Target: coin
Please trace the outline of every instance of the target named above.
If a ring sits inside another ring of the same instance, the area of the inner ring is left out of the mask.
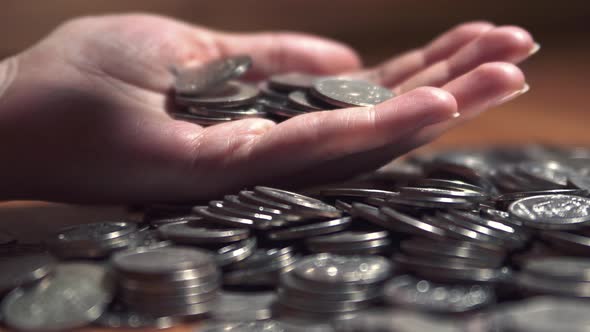
[[[83,326],[97,319],[102,313],[113,296],[113,289],[109,282],[106,269],[95,264],[81,263],[58,264],[54,277],[46,279],[30,288],[17,288],[7,295],[2,302],[2,310],[5,323],[11,327],[20,330],[65,330]]]
[[[217,244],[222,243],[230,243],[245,239],[249,237],[249,231],[246,229],[209,228],[201,227],[194,227],[187,223],[174,223],[161,226],[158,230],[158,233],[165,238],[181,244],[208,244],[213,243]]]
[[[305,90],[313,88],[313,83],[320,77],[313,75],[304,73],[294,72],[289,72],[271,76],[268,82],[269,85],[272,89],[280,91],[288,92],[296,90]]]
[[[31,284],[34,282],[42,279],[54,271],[56,264],[56,260],[51,255],[44,253],[37,253],[18,256],[14,256],[0,261],[0,271],[3,271],[0,275],[0,294],[3,294],[17,287]]]
[[[365,256],[349,257],[327,254],[318,254],[304,258],[297,266],[294,271],[296,275],[307,280],[320,283],[351,282],[362,284],[365,283],[376,283],[382,281],[390,275],[392,268],[391,264],[383,258],[375,256]]]
[[[235,81],[229,81],[222,86],[201,95],[188,97],[186,96],[176,96],[176,102],[181,105],[189,106],[208,107],[232,107],[251,104],[255,101],[259,94],[259,90],[255,87],[248,84]]]
[[[345,229],[350,225],[352,220],[350,216],[336,219],[298,226],[295,226],[283,229],[267,232],[267,238],[274,240],[291,240],[304,238],[310,236],[314,236],[332,233]]]
[[[338,209],[319,200],[311,197],[288,191],[269,187],[258,186],[254,188],[256,193],[275,201],[289,206],[292,213],[307,216],[319,217],[334,218],[341,216],[342,213]]]
[[[330,106],[326,106],[315,100],[312,96],[301,90],[290,92],[288,96],[291,105],[303,111],[318,111],[332,108]]]
[[[338,107],[371,106],[378,104],[394,97],[394,94],[388,89],[363,81],[333,78],[328,78],[315,81],[312,92],[315,96],[328,103]]]
[[[202,65],[189,68],[184,68],[178,71],[175,83],[175,92],[182,95],[197,95],[215,88],[232,79],[242,75],[252,66],[252,59],[245,54],[236,56],[218,59],[202,64]]]
[[[590,223],[590,199],[582,197],[570,195],[543,195],[524,198],[514,202],[509,207],[509,211],[511,215],[521,220],[526,226],[539,229],[570,229],[585,225]]]
[[[205,268],[212,263],[213,259],[211,255],[205,251],[191,248],[173,247],[161,248],[131,251],[118,252],[112,258],[115,268],[125,273],[148,275],[164,275],[177,270],[184,270]]]

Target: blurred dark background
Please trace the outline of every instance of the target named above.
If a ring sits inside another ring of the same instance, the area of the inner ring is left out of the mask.
[[[488,20],[498,24],[516,24],[528,29],[543,48],[539,53],[522,65],[532,90],[513,102],[487,113],[471,123],[452,131],[436,142],[435,146],[539,142],[570,144],[590,144],[588,105],[588,92],[590,84],[590,1],[532,1],[468,1],[340,0],[336,1],[282,0],[197,1],[193,0],[109,0],[97,1],[55,0],[49,1],[19,0],[2,0],[0,15],[0,57],[17,53],[41,38],[61,22],[75,16],[134,11],[154,12],[218,29],[239,31],[280,30],[294,30],[323,35],[343,41],[358,49],[367,64],[374,64],[405,49],[421,45],[439,33],[458,23],[470,20]]]

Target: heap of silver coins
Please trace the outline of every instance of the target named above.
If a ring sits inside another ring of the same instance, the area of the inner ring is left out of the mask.
[[[193,122],[205,126],[217,124],[229,121],[255,117],[264,118],[280,121],[302,114],[317,111],[359,106],[371,106],[391,98],[395,95],[388,89],[371,83],[367,81],[343,77],[322,77],[304,73],[293,72],[272,76],[266,81],[256,84],[235,80],[247,73],[252,65],[252,59],[245,55],[220,59],[194,67],[178,69],[175,87],[175,107],[171,115],[177,119]]]
[[[198,321],[198,331],[393,331],[397,332],[426,331],[517,332],[587,331],[590,321],[590,149],[529,145],[514,147],[456,150],[409,155],[376,171],[347,181],[345,185],[331,185],[295,192],[260,185],[201,204],[155,204],[142,208],[141,221],[134,218],[68,226],[39,244],[22,243],[6,232],[0,232],[0,319],[7,327],[27,331],[67,330],[89,325],[113,328],[162,328]],[[392,96],[369,83],[340,78],[313,78],[300,74],[279,75],[255,88],[232,80],[248,70],[250,59],[236,56],[178,73],[177,101],[186,107],[181,116],[204,125],[252,116],[288,117],[315,110],[301,106],[306,103],[322,109],[375,104]]]

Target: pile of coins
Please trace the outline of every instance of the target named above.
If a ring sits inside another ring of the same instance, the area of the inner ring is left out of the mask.
[[[395,95],[388,89],[363,80],[341,77],[320,77],[309,74],[293,72],[275,75],[257,85],[235,80],[246,73],[252,65],[252,59],[248,56],[244,55],[215,60],[198,66],[178,70],[175,85],[175,102],[177,106],[171,115],[177,119],[193,122],[205,126],[213,125],[229,121],[255,117],[281,121],[299,115],[317,111],[359,106],[372,106],[391,98]]]
[[[172,316],[184,316],[199,315],[210,311],[218,292],[220,275],[212,255],[207,252],[191,248],[173,247],[163,247],[165,248],[146,249],[131,251],[121,251],[112,256],[112,260],[118,283],[120,301],[130,310],[151,315],[155,317]]]
[[[391,264],[386,259],[376,256],[359,256],[347,257],[328,254],[317,254],[302,259],[292,273],[288,273],[283,276],[278,291],[278,302],[284,315],[298,317],[322,317],[319,319],[325,319],[331,315],[353,312],[369,307],[381,294],[382,283],[391,275]]]
[[[0,232],[0,271],[0,286],[2,319],[7,326],[21,330],[50,330],[69,329],[91,324],[109,327],[140,327],[163,328],[191,319],[205,320],[201,331],[498,331],[579,331],[589,325],[590,291],[590,150],[535,146],[415,154],[340,186],[332,185],[297,193],[276,188],[259,186],[214,200],[204,205],[154,205],[147,207],[142,222],[116,221],[78,225],[62,229],[43,244],[23,244]]]

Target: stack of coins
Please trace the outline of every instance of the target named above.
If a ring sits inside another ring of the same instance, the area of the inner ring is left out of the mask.
[[[255,251],[248,257],[244,260],[230,265],[225,268],[223,278],[224,285],[231,286],[266,286],[275,287],[281,275],[290,271],[295,267],[298,258],[293,247],[282,247],[284,248],[260,249]]]
[[[119,299],[128,308],[132,311],[143,313],[157,317],[168,316],[195,316],[204,314],[210,311],[216,298],[219,285],[220,274],[212,256],[207,252],[191,248],[175,247],[168,248],[144,249],[118,252],[112,257],[113,264],[118,281]]]
[[[138,229],[136,224],[125,222],[102,222],[90,224],[76,225],[64,228],[59,231],[52,237],[46,241],[52,253],[61,258],[96,258],[105,257],[116,251],[125,249],[131,246],[135,243]]]
[[[243,55],[219,59],[193,67],[178,70],[175,85],[175,102],[178,107],[172,114],[175,118],[196,123],[205,126],[213,125],[229,121],[255,117],[267,117],[274,120],[284,120],[299,115],[317,111],[359,106],[372,106],[391,98],[395,95],[388,89],[365,81],[339,77],[320,77],[303,73],[294,72],[275,75],[255,86],[235,80],[245,74],[252,65],[252,59],[248,56]]]
[[[234,120],[253,117],[263,117],[267,114],[255,103],[259,95],[259,89],[249,84],[233,80],[245,74],[252,64],[250,56],[237,56],[229,58],[216,60],[203,65],[184,69],[178,73],[175,85],[176,96],[174,101],[185,111],[172,113],[175,118],[193,122],[202,125],[212,125]]]
[[[293,271],[283,276],[278,291],[279,297],[278,299],[283,315],[289,315],[306,317],[315,316],[329,316],[340,315],[360,310],[368,307],[380,296],[382,284],[390,275],[392,271],[392,264],[383,258],[374,256],[341,256],[329,254],[317,254],[305,258],[297,265]]]

